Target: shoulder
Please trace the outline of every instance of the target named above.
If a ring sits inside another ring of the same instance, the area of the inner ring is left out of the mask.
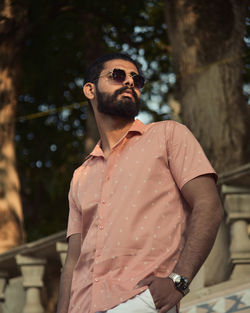
[[[77,182],[80,178],[82,174],[85,174],[83,173],[87,170],[88,162],[89,164],[89,159],[86,159],[79,167],[75,169],[73,173],[72,182],[73,184]]]
[[[162,120],[164,121],[153,122],[147,125],[150,128],[160,128],[164,127],[173,128],[177,127],[178,129],[178,127],[183,128],[181,127],[186,127],[185,125],[180,123],[173,120]]]
[[[181,134],[184,132],[188,131],[190,132],[186,126],[178,122],[171,120],[163,120],[165,121],[154,122],[147,125],[147,130],[154,130],[154,132],[165,132],[166,137],[168,138],[173,136],[173,134]]]

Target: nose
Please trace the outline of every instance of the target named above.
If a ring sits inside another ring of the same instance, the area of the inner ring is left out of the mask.
[[[127,74],[125,79],[123,83],[123,85],[131,87],[134,87],[134,81],[131,75]]]

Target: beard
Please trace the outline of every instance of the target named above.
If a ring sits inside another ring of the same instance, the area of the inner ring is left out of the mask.
[[[123,87],[117,90],[112,94],[111,95],[107,93],[102,93],[96,88],[97,99],[98,105],[97,107],[99,112],[108,115],[131,119],[138,115],[140,108],[140,100],[137,95],[133,88],[130,88],[126,86]],[[133,98],[125,97],[119,100],[117,100],[118,95],[123,93],[126,90],[131,90],[132,92]]]

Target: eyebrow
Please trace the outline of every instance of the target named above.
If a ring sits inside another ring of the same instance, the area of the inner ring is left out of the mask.
[[[133,71],[129,72],[128,72],[124,69],[119,67],[115,67],[111,70],[109,71],[111,72],[115,69],[119,69],[124,71],[124,72],[129,74],[133,76],[136,75],[140,75],[140,74]]]
[[[115,67],[109,70],[107,68],[107,72],[100,75],[99,77],[104,76],[104,75],[112,73],[114,69],[117,69],[122,70],[126,73],[128,72],[124,69],[119,67]],[[132,71],[127,74],[131,75],[131,77],[135,75],[140,75],[140,73],[137,73],[133,71]]]

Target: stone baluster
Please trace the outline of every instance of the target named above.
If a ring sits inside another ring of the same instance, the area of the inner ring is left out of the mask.
[[[20,268],[22,274],[23,280],[23,285],[25,289],[26,293],[26,301],[22,313],[44,313],[44,308],[42,307],[40,293],[41,289],[43,286],[43,276],[45,268],[46,260],[44,259],[40,259],[33,257],[21,255],[20,254],[16,256],[16,261]]]
[[[225,199],[224,201],[227,214],[227,222],[229,223],[230,227],[231,242],[230,246],[231,258],[233,265],[233,271],[230,279],[235,279],[239,278],[243,276],[250,275],[250,240],[248,231],[250,219],[250,194],[244,193],[235,193],[231,192],[225,195]],[[236,189],[239,191],[239,188]]]
[[[62,266],[63,267],[65,263],[68,247],[68,244],[64,242],[57,242],[56,245],[56,249],[60,256],[60,258]]]

